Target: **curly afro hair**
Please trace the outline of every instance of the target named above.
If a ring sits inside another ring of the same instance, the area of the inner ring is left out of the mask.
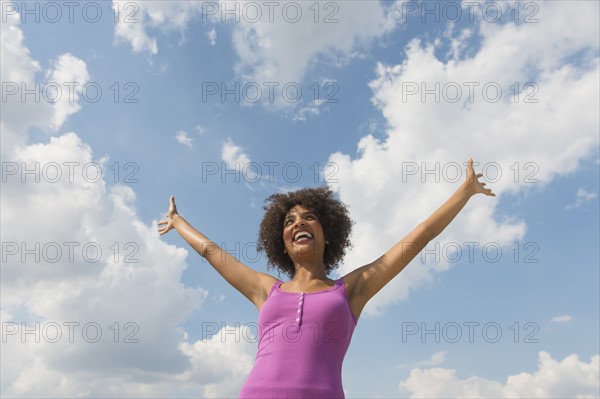
[[[327,187],[319,187],[317,188],[306,188],[284,194],[280,193],[271,194],[266,200],[264,208],[266,212],[260,225],[257,247],[258,251],[265,251],[268,259],[268,268],[273,267],[291,277],[295,275],[295,267],[290,257],[284,253],[283,228],[285,216],[290,209],[297,205],[302,205],[315,213],[323,228],[325,237],[329,244],[325,246],[323,257],[326,275],[338,267],[338,263],[343,259],[346,249],[351,247],[350,237],[353,223],[349,216],[348,210],[345,204],[335,198],[333,192]]]

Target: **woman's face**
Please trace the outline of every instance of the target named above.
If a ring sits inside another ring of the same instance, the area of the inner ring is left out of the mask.
[[[322,259],[323,252],[325,247],[325,240],[323,228],[315,213],[309,209],[301,205],[296,205],[289,210],[284,219],[283,234],[284,245],[288,255],[293,259],[313,255],[315,260]]]

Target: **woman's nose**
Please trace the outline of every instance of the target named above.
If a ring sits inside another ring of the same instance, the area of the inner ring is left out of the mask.
[[[302,219],[300,219],[294,223],[294,227],[305,225],[305,221]]]

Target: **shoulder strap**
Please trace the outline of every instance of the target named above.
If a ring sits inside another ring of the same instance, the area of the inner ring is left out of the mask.
[[[283,283],[282,280],[278,279],[276,279],[276,281],[272,286],[271,290],[269,292],[268,296],[271,296],[272,292],[281,284]]]

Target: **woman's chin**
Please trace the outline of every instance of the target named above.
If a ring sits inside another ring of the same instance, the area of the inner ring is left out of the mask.
[[[319,252],[319,248],[315,245],[314,241],[309,243],[301,244],[293,244],[292,249],[292,253],[295,255],[294,258],[301,258],[303,259],[313,258],[316,253]],[[320,255],[323,256],[322,249]]]
[[[298,251],[305,252],[303,251],[311,250],[316,247],[316,243],[312,240],[306,240],[308,241],[300,242],[294,242],[292,245],[293,250]]]

